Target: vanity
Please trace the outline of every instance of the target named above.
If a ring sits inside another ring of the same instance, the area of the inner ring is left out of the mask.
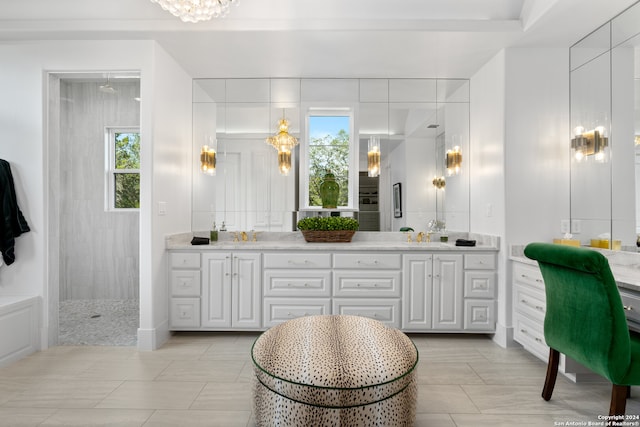
[[[498,238],[464,233],[459,236],[452,234],[448,241],[415,242],[416,233],[412,233],[413,242],[407,242],[408,234],[398,232],[357,232],[351,243],[306,243],[299,232],[260,232],[257,241],[234,241],[234,233],[221,233],[219,241],[208,245],[191,245],[192,233],[169,236],[166,243],[169,256],[169,279],[170,331],[186,330],[191,331],[264,330],[297,317],[324,314],[358,315],[372,318],[407,332],[490,333],[495,332]],[[454,240],[458,237],[477,240],[476,247],[457,247]]]
[[[549,356],[549,348],[546,344],[544,337],[544,319],[546,308],[546,301],[544,284],[541,272],[536,262],[525,257],[523,253],[524,246],[515,246],[511,247],[513,301],[514,313],[513,323],[514,327],[514,340],[519,343],[528,351],[537,357],[546,362]],[[640,263],[640,255],[633,253],[600,249],[593,249],[601,252],[608,260],[613,274],[619,289],[630,330],[640,333],[640,275],[637,268]],[[574,381],[589,381],[601,378],[574,361],[562,354],[558,371]]]

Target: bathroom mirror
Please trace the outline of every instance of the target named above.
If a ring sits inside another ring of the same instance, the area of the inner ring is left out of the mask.
[[[579,162],[575,160],[576,149],[572,149],[571,173],[571,214],[573,233],[585,246],[599,243],[601,247],[636,251],[637,236],[640,232],[640,162],[637,158],[640,129],[640,23],[640,2],[631,7],[586,37],[571,48],[571,137],[575,140],[577,126],[582,126],[588,134],[588,127],[595,128],[601,125],[607,134],[607,145],[603,161]]]
[[[284,118],[289,122],[288,132],[302,143],[304,136],[304,113],[300,105],[348,102],[356,106],[360,181],[360,212],[380,226],[369,228],[384,231],[399,230],[403,225],[424,231],[432,218],[445,221],[449,230],[469,231],[469,163],[465,157],[469,152],[469,81],[461,79],[195,79],[193,85],[193,188],[192,231],[208,230],[214,220],[218,228],[224,223],[228,230],[291,231],[295,225],[299,177],[296,173],[299,147],[293,149],[291,159],[292,165],[288,176],[280,175],[278,167],[278,152],[264,140],[277,132],[278,120]],[[381,162],[380,176],[372,181],[367,176],[367,145],[370,137],[376,135],[380,140]],[[216,173],[212,176],[201,172],[200,152],[203,145],[216,146]],[[463,161],[458,175],[447,176],[445,168],[445,153],[455,146],[460,147]],[[392,208],[392,187],[396,182],[402,182],[403,200],[403,218],[394,218]],[[435,176],[445,176],[446,188],[437,190],[432,182]]]

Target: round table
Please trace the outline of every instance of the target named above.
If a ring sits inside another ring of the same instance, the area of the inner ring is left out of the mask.
[[[251,351],[255,373],[254,396],[254,413],[257,426],[410,426],[414,423],[417,390],[414,377],[419,355],[414,344],[405,334],[378,321],[360,316],[334,315],[323,315],[297,318],[271,328],[256,339]]]

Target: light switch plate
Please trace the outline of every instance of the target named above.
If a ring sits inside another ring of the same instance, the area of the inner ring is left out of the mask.
[[[158,215],[166,215],[167,207],[167,202],[161,201],[159,202],[158,203]]]
[[[581,220],[576,219],[572,219],[571,222],[571,233],[573,234],[577,234],[581,233]]]
[[[561,221],[560,226],[560,230],[562,234],[570,233],[570,220],[566,219],[562,220]]]

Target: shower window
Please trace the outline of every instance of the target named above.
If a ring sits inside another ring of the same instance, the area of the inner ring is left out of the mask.
[[[137,210],[140,206],[140,137],[139,128],[132,128],[112,127],[106,129],[105,135],[106,145],[106,190],[105,195],[107,211]]]

